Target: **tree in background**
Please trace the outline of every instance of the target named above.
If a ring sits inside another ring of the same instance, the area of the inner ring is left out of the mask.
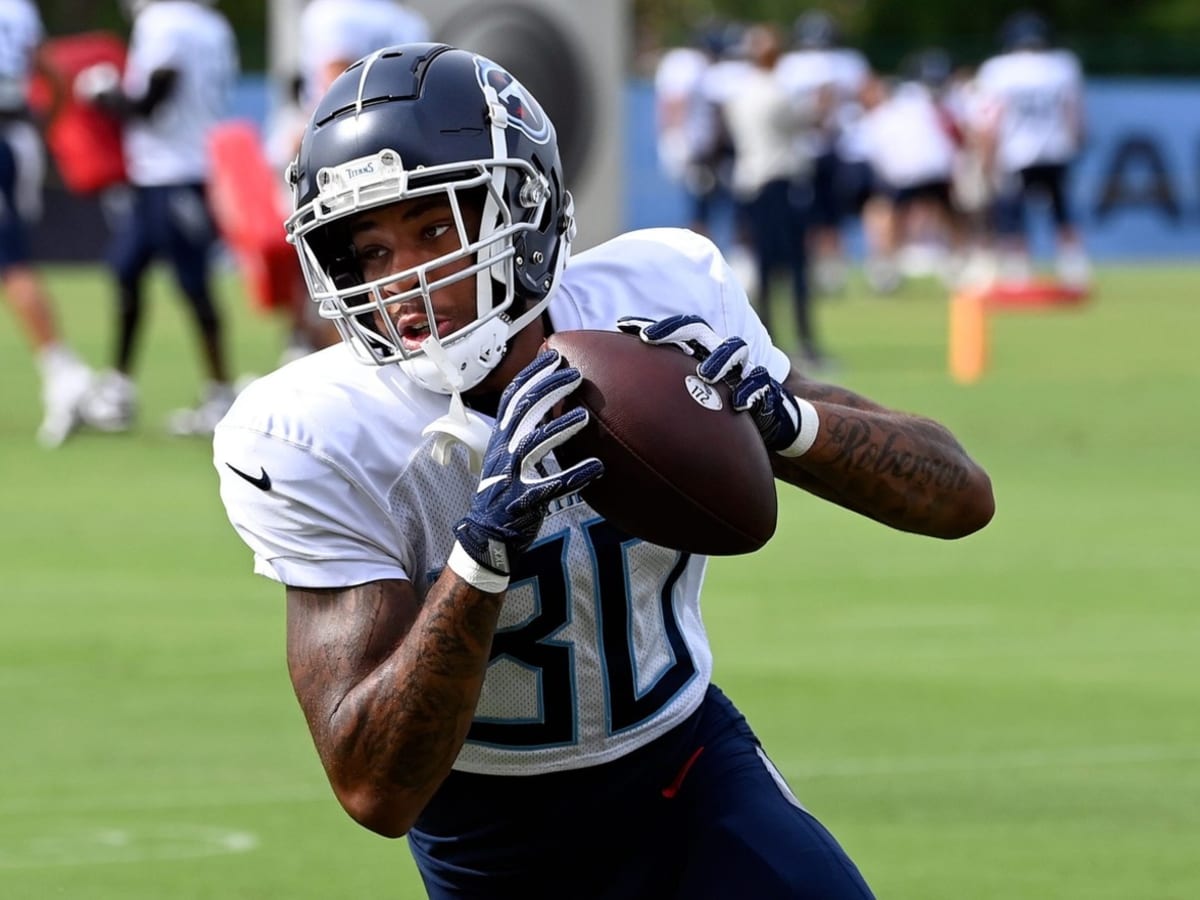
[[[687,40],[689,27],[707,16],[717,15],[742,21],[773,21],[787,28],[804,9],[823,8],[840,22],[848,42],[863,50],[879,69],[891,72],[914,47],[938,45],[965,62],[977,62],[995,50],[996,30],[1007,15],[1023,6],[1034,6],[1054,24],[1060,42],[1078,52],[1088,74],[1200,76],[1200,3],[1190,0],[1058,0],[1023,3],[1012,0],[923,0],[919,5],[847,0],[801,3],[791,0],[631,0],[638,45],[646,49],[667,46]],[[42,15],[51,36],[101,28],[124,34],[129,27],[115,0],[38,0]],[[236,30],[244,70],[263,71],[266,67],[267,2],[218,2]]]
[[[862,50],[882,71],[894,71],[915,46],[943,46],[962,62],[978,62],[995,51],[997,30],[1006,17],[1019,8],[1036,5],[1008,0],[975,0],[967,5],[958,0],[925,0],[917,5],[843,0],[799,4],[793,0],[634,0],[633,7],[641,43],[668,45],[686,40],[688,25],[713,14],[741,21],[771,20],[787,27],[804,10],[818,8],[829,11],[841,25],[846,41]],[[1124,0],[1044,0],[1035,6],[1054,26],[1059,42],[1076,50],[1089,74],[1200,76],[1200,5],[1192,0],[1146,0],[1135,5]]]
[[[104,30],[127,36],[130,22],[121,11],[121,4],[115,0],[37,0],[48,33],[52,36],[97,30]],[[239,2],[224,0],[215,4],[229,20],[238,38],[241,63],[246,71],[263,71],[266,67],[266,14],[267,2]]]

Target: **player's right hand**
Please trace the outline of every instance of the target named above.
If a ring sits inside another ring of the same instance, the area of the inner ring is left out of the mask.
[[[468,512],[454,528],[459,545],[475,563],[503,576],[510,574],[513,560],[536,539],[549,504],[583,488],[604,472],[600,460],[588,458],[554,474],[547,474],[540,464],[549,452],[583,428],[588,420],[588,411],[580,406],[554,418],[548,418],[554,406],[578,388],[583,379],[577,368],[560,367],[561,355],[558,351],[545,351],[517,375],[501,396],[495,425],[484,456],[479,485]]]
[[[617,326],[620,331],[638,336],[643,342],[653,345],[672,345],[702,361],[721,343],[721,339],[706,321],[700,316],[688,314],[678,314],[659,320],[654,320],[633,316],[625,316],[618,320]]]
[[[787,457],[802,456],[813,444],[818,426],[817,415],[811,404],[796,398],[784,385],[772,378],[763,366],[749,364],[749,350],[744,338],[733,336],[722,340],[703,318],[695,315],[675,315],[658,321],[626,316],[617,322],[619,330],[639,336],[642,341],[653,345],[672,344],[698,359],[697,376],[711,385],[722,381],[730,387],[732,404],[738,412],[750,412],[768,450]]]

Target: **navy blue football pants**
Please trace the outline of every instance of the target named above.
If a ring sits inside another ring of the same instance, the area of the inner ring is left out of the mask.
[[[0,273],[15,265],[27,264],[31,258],[28,228],[20,213],[18,196],[19,162],[11,144],[0,135]]]
[[[657,741],[615,762],[583,770],[525,777],[499,777],[452,773],[409,835],[409,844],[431,898],[520,898],[524,900],[665,900],[669,898],[859,900],[873,896],[858,870],[829,832],[796,802],[765,756],[746,720],[717,688],[711,686],[703,705],[687,721]]]

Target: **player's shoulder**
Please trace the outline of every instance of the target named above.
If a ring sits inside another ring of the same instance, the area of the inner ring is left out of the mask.
[[[677,227],[652,227],[625,232],[573,256],[567,270],[586,271],[597,269],[604,271],[630,272],[650,277],[677,277],[682,267],[706,272],[721,255],[720,250],[711,239],[693,230]]]
[[[740,294],[726,261],[717,247],[709,238],[684,228],[649,228],[627,232],[571,257],[552,308],[560,328],[611,328],[621,315],[637,315],[658,318],[678,312],[693,312],[704,317],[719,314],[727,300]]]
[[[976,82],[1003,85],[1009,82],[1027,80],[1033,69],[1029,51],[1011,51],[997,54],[985,60],[976,71]]]
[[[708,59],[701,51],[690,47],[679,46],[670,48],[663,52],[659,58],[655,68],[656,76],[661,79],[677,78],[701,72],[708,67]]]
[[[420,444],[422,428],[438,415],[446,400],[416,387],[394,366],[379,367],[365,365],[354,358],[345,344],[337,344],[286,365],[251,382],[241,392],[216,430],[217,442],[266,441],[332,461],[375,449],[400,456]]]
[[[1011,65],[1012,57],[1010,53],[1002,53],[988,57],[981,62],[976,72],[975,77],[977,81],[984,80]]]
[[[300,14],[300,24],[310,27],[318,27],[333,24],[341,21],[349,16],[353,16],[356,11],[360,14],[364,11],[357,9],[363,5],[359,0],[311,0],[303,8]]]
[[[1082,76],[1082,65],[1080,59],[1072,50],[1065,48],[1056,48],[1048,52],[1048,62],[1066,76],[1072,78],[1078,78]]]

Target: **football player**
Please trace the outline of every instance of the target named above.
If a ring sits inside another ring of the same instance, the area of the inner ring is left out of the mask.
[[[724,49],[723,38],[726,29],[722,24],[712,23],[698,30],[692,45],[669,47],[657,61],[653,78],[657,157],[660,170],[667,179],[681,188],[687,200],[687,227],[707,236],[712,236],[711,224],[721,182],[718,170],[723,141],[722,128],[717,108],[705,95],[703,82]]]
[[[396,0],[310,0],[300,16],[300,43],[303,59],[303,77],[302,100],[311,109],[336,77],[352,63],[378,48],[405,43],[428,41],[431,36],[430,27],[426,19],[410,7]]]
[[[780,80],[777,66],[782,47],[777,27],[767,24],[755,24],[746,29],[743,45],[748,65],[735,91],[726,97],[720,108],[733,148],[732,188],[744,210],[744,221],[757,271],[750,292],[762,321],[774,338],[778,336],[778,320],[770,315],[775,277],[784,273],[789,277],[797,364],[813,371],[828,367],[830,362],[819,342],[810,299],[808,246],[814,157],[809,146],[823,111],[822,99],[815,94],[799,101]]]
[[[267,148],[268,157],[281,173],[295,155],[308,118],[317,101],[336,77],[356,60],[381,47],[429,40],[431,31],[425,18],[408,6],[395,0],[311,0],[303,9],[298,22],[298,44],[302,67],[291,87],[286,103],[281,104],[270,127]],[[288,297],[285,310],[289,318],[291,335],[281,361],[285,362],[338,341],[338,335],[327,322],[319,317],[309,300],[303,279],[297,269],[295,274],[294,293]]]
[[[214,461],[228,518],[254,553],[256,571],[285,585],[289,676],[335,795],[356,822],[384,836],[406,835],[430,897],[453,897],[870,897],[868,886],[841,847],[794,795],[736,708],[711,682],[712,656],[699,611],[706,559],[638,540],[598,516],[577,494],[604,473],[598,459],[557,466],[553,450],[585,424],[587,411],[551,412],[579,386],[581,374],[541,345],[551,331],[621,328],[652,344],[677,344],[696,357],[698,378],[733,382],[733,400],[757,424],[780,479],[899,529],[950,538],[982,528],[994,509],[989,479],[944,427],[790,372],[713,243],[686,229],[631,232],[571,257],[575,222],[552,126],[537,101],[505,69],[475,53],[438,44],[416,44],[373,52],[337,78],[315,110],[290,173],[296,208],[287,223],[315,302],[338,326],[344,342],[290,363],[247,386],[215,431]]]
[[[845,45],[837,21],[825,10],[811,9],[799,14],[793,25],[793,47],[780,58],[777,69],[779,79],[800,101],[818,91],[824,95],[822,123],[809,151],[815,154],[812,188],[812,228],[814,264],[814,286],[819,293],[837,294],[844,290],[847,273],[847,256],[840,231],[844,222],[862,210],[868,165],[858,146],[856,130],[862,112],[860,97],[873,71],[863,52]]]
[[[221,326],[210,283],[210,253],[216,232],[206,200],[209,131],[226,112],[228,97],[239,69],[235,37],[227,19],[206,0],[133,0],[124,4],[133,19],[125,71],[119,79],[110,67],[84,71],[74,85],[77,95],[123,118],[123,148],[132,195],[117,225],[109,260],[118,288],[118,321],[113,370],[104,375],[85,412],[90,423],[112,432],[130,429],[136,414],[136,388],[132,377],[142,317],[144,273],[156,257],[168,259],[196,323],[207,381],[203,400],[196,408],[175,411],[167,426],[175,434],[209,434],[233,398]]]
[[[29,231],[32,221],[40,214],[44,171],[44,151],[27,102],[31,73],[38,70],[52,87],[52,104],[44,117],[51,121],[63,99],[61,79],[45,60],[41,47],[45,30],[36,6],[26,0],[5,0],[0,9],[0,111],[0,287],[34,350],[42,381],[43,419],[36,436],[45,447],[57,447],[67,438],[80,422],[79,409],[93,382],[92,372],[63,341],[51,297],[32,262]]]
[[[981,64],[975,80],[982,104],[981,128],[989,172],[998,189],[995,220],[1002,279],[1023,280],[1031,273],[1024,215],[1031,197],[1045,197],[1049,202],[1055,230],[1058,277],[1066,284],[1082,288],[1090,281],[1090,264],[1067,201],[1067,175],[1081,149],[1084,133],[1083,80],[1079,60],[1073,52],[1052,45],[1048,23],[1039,13],[1024,11],[1013,14],[1001,28],[1002,52]]]

